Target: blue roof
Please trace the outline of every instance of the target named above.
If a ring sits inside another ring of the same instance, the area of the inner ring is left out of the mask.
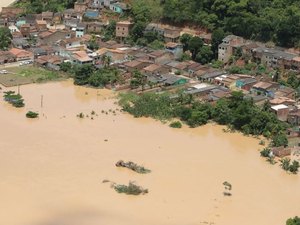
[[[85,16],[91,18],[95,18],[99,17],[99,12],[97,11],[86,11]]]

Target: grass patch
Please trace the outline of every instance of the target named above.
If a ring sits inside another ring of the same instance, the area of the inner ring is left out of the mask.
[[[43,82],[57,80],[65,78],[67,78],[66,74],[63,73],[58,71],[52,71],[39,67],[33,66],[29,65],[31,66],[23,66],[10,68],[6,68],[9,73],[10,74],[4,74],[0,76],[0,83],[7,87],[15,86],[20,85],[26,84]]]

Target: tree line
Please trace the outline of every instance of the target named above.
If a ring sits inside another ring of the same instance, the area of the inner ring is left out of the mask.
[[[161,94],[149,93],[145,93],[141,95],[136,95],[131,93],[121,94],[120,97],[120,104],[124,110],[136,117],[152,117],[161,120],[168,120],[174,118],[178,118],[193,128],[206,124],[211,120],[216,122],[221,125],[226,125],[231,129],[240,131],[247,135],[262,135],[271,139],[272,146],[286,146],[288,143],[286,132],[287,125],[276,118],[275,114],[270,111],[270,106],[267,102],[263,107],[256,106],[251,98],[247,98],[240,92],[233,92],[231,96],[232,97],[219,99],[215,104],[206,103],[195,101],[191,95],[187,95],[182,92],[175,95],[172,95],[168,93]]]

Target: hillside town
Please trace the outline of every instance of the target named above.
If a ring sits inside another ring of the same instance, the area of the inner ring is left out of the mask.
[[[76,2],[74,7],[57,13],[47,11],[40,14],[29,14],[23,15],[23,8],[3,7],[1,13],[0,26],[9,28],[12,36],[12,43],[9,49],[0,51],[0,63],[3,68],[13,65],[18,66],[24,66],[29,64],[55,71],[61,70],[61,65],[67,63],[80,66],[90,64],[99,69],[104,67],[109,57],[109,66],[115,68],[122,78],[120,82],[104,85],[108,88],[116,90],[132,90],[136,92],[158,92],[164,90],[174,90],[183,89],[185,93],[205,102],[215,102],[221,98],[230,96],[232,91],[241,90],[247,97],[252,98],[256,105],[262,106],[265,102],[270,102],[272,110],[280,121],[288,122],[292,127],[287,132],[291,141],[288,148],[273,149],[276,156],[286,156],[292,154],[292,150],[298,148],[298,137],[300,137],[300,107],[298,103],[299,91],[278,82],[278,75],[284,71],[292,71],[297,75],[300,71],[300,57],[298,52],[244,39],[234,35],[227,35],[218,46],[218,61],[223,65],[215,68],[212,63],[204,64],[188,59],[184,61],[182,55],[191,53],[184,51],[184,47],[179,38],[186,34],[202,39],[204,45],[211,46],[212,34],[197,28],[177,27],[160,23],[149,23],[143,33],[153,32],[161,35],[164,45],[159,49],[152,49],[146,46],[129,45],[126,41],[130,34],[134,23],[130,18],[122,19],[122,15],[131,8],[129,4],[112,0],[86,0]],[[228,69],[236,54],[240,57],[234,64],[244,66],[247,60],[264,66],[271,75],[235,72]],[[108,16],[110,11],[117,19],[111,39],[105,40],[103,33],[112,23]],[[131,85],[136,71],[142,74],[143,78],[139,84]],[[97,48],[90,47],[92,42]],[[8,73],[5,69],[0,73]]]

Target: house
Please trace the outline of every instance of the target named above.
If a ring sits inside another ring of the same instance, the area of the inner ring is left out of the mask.
[[[60,66],[64,61],[65,60],[61,57],[56,55],[50,55],[46,56],[42,56],[38,57],[35,61],[35,64],[46,67],[49,69],[56,70],[60,70]]]
[[[150,64],[150,65],[142,69],[142,72],[148,75],[158,74],[162,75],[160,74],[165,74],[169,73],[169,67],[162,65],[154,64]]]
[[[188,66],[187,62],[181,62],[173,60],[165,64],[166,65],[169,67],[170,67],[171,72],[176,73],[182,73],[187,66]]]
[[[110,5],[116,2],[116,0],[104,0],[104,3],[103,3],[105,7],[110,8]]]
[[[44,45],[54,45],[63,40],[69,39],[75,37],[75,36],[74,32],[65,30],[47,30],[49,31],[41,32],[39,35],[40,43]]]
[[[173,27],[168,27],[170,28],[165,28],[164,31],[164,38],[165,42],[178,42],[179,38],[180,38],[180,34],[181,30],[179,28]]]
[[[23,37],[27,38],[30,37],[30,32],[31,34],[30,29],[30,24],[23,24],[22,26],[21,24],[20,31],[23,36]]]
[[[218,48],[218,60],[224,62],[222,63],[227,63],[232,55],[233,55],[237,48],[241,47],[245,42],[246,41],[242,38],[234,35],[228,35],[228,36],[224,38]]]
[[[145,34],[153,32],[154,33],[156,33],[162,36],[163,38],[165,31],[165,30],[162,26],[162,25],[154,23],[151,23],[147,25],[144,32]]]
[[[92,0],[90,3],[89,7],[95,9],[99,9],[103,8],[104,4],[104,0]]]
[[[300,110],[298,109],[290,111],[287,118],[287,122],[293,126],[299,126],[300,124]]]
[[[11,63],[16,61],[16,56],[11,53],[8,51],[0,51],[0,64]]]
[[[85,64],[89,64],[93,63],[93,59],[90,57],[89,56],[86,52],[87,51],[75,51],[74,53],[73,51],[72,57],[71,55],[72,61],[73,63],[82,65]]]
[[[136,70],[139,71],[150,65],[150,64],[152,64],[147,61],[133,60],[134,61],[130,61],[123,64],[128,72],[132,72]]]
[[[290,156],[292,151],[293,150],[289,147],[286,147],[283,146],[279,147],[273,147],[271,150],[272,153],[276,156],[281,158],[283,157]]]
[[[209,95],[207,100],[210,101],[217,101],[222,98],[229,97],[231,95],[231,91],[230,93],[229,89],[224,88],[220,87],[219,88],[213,89],[209,92]]]
[[[260,81],[262,82],[259,82],[254,85],[253,86],[250,91],[253,93],[256,93],[258,95],[264,95],[268,96],[272,95],[273,91],[277,89],[279,86],[279,84],[274,82],[266,82]]]
[[[82,23],[79,23],[76,28],[76,37],[81,37],[85,34],[86,28],[86,24]]]
[[[169,42],[165,44],[165,51],[169,52],[173,55],[175,59],[180,59],[182,57],[183,51],[183,45],[179,43]]]
[[[84,14],[84,18],[86,18],[90,20],[95,20],[99,19],[100,15],[100,12],[97,10],[89,10],[91,9],[87,10]]]
[[[274,95],[270,97],[276,98],[283,97],[294,99],[295,99],[296,95],[296,91],[292,88],[284,86],[280,86],[274,93]]]
[[[162,76],[164,80],[163,84],[166,86],[168,86],[183,85],[185,84],[189,81],[185,78],[180,76],[178,76],[171,74],[163,74]]]
[[[117,22],[116,27],[116,37],[121,39],[122,40],[127,37],[129,36],[131,28],[133,27],[133,23],[129,21],[119,21],[121,22]]]
[[[20,49],[24,48],[24,49],[29,47],[29,44],[27,38],[21,37],[17,38],[13,38],[12,43],[15,48],[20,48]]]
[[[202,84],[198,84],[193,86],[189,88],[185,91],[184,92],[184,93],[195,96],[199,97],[203,97],[207,95],[214,89],[218,88],[217,86],[204,83],[200,83]]]
[[[80,48],[84,46],[81,43],[81,39],[79,38],[67,38],[69,39],[65,39],[60,42],[60,46],[64,47],[65,49]]]
[[[110,4],[109,8],[114,12],[121,14],[125,13],[124,12],[129,10],[130,9],[129,5],[125,4],[127,3],[120,2],[116,2],[111,4]]]
[[[76,18],[72,18],[68,19],[65,19],[64,22],[66,29],[75,30],[76,30],[76,28],[80,22],[80,19]]]
[[[271,105],[278,105],[283,104],[288,106],[292,106],[295,105],[296,102],[292,99],[285,97],[280,97],[272,99],[269,101]]]
[[[51,24],[53,20],[54,13],[52,12],[46,11],[48,12],[42,12],[42,19],[44,22],[45,20],[47,24]]]
[[[34,60],[34,56],[32,52],[24,50],[24,49],[13,48],[8,51],[16,58],[16,61],[20,61],[29,60],[33,61]]]
[[[157,50],[152,52],[151,52],[147,54],[148,60],[152,61],[154,63],[161,64],[165,64],[169,62],[174,58],[171,53],[167,52],[163,50]]]
[[[282,121],[287,121],[288,116],[289,112],[290,111],[288,106],[282,104],[280,105],[276,105],[271,107],[272,111],[276,114],[277,118]]]
[[[21,14],[25,12],[25,8],[7,7],[2,7],[1,14],[4,15],[17,15]]]
[[[58,12],[56,13],[54,13],[52,22],[54,23],[52,24],[61,24],[62,22],[62,17],[63,17],[62,13]]]
[[[286,52],[280,49],[262,47],[258,47],[253,49],[252,50],[252,55],[255,60],[260,62],[260,63],[264,64],[269,67],[276,68],[290,69],[291,68],[291,64],[293,59],[298,56],[298,55],[291,53]]]
[[[86,29],[88,33],[100,33],[102,30],[105,25],[106,27],[106,24],[99,22],[89,22],[91,23],[87,23]]]
[[[19,31],[18,27],[14,25],[11,25],[7,28],[9,29],[11,33],[19,32]]]
[[[29,49],[29,51],[31,51],[34,55],[34,57],[35,59],[41,56],[45,56],[49,54],[48,53],[44,48],[37,47]]]
[[[215,70],[216,71],[211,71],[207,72],[201,76],[200,75],[199,80],[203,81],[204,82],[214,82],[216,77],[219,77],[223,75],[227,75],[227,72],[223,71]]]
[[[75,18],[73,16],[75,12],[75,10],[73,9],[66,9],[65,11],[64,9],[62,16],[63,14],[63,19],[66,20],[73,18]]]
[[[87,10],[88,6],[86,2],[77,2],[79,1],[75,2],[74,7],[75,12],[83,13],[84,12]]]
[[[236,87],[243,90],[250,91],[250,90],[257,82],[258,81],[254,78],[250,77],[248,78],[242,78],[237,80],[236,83]]]
[[[35,25],[37,30],[40,32],[43,31],[47,30],[47,22],[44,20],[36,20],[36,25]]]
[[[8,19],[6,18],[0,18],[0,27],[7,27],[9,23]]]

